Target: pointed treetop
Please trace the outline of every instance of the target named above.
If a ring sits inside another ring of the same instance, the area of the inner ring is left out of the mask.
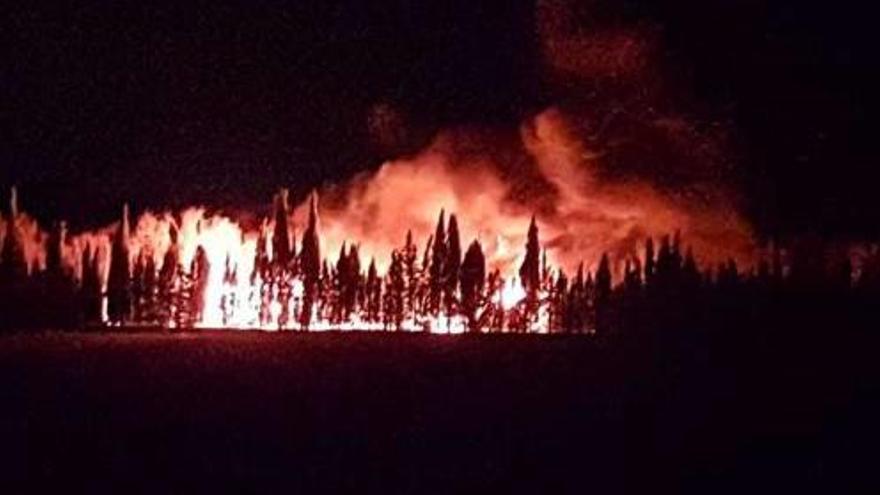
[[[277,198],[279,208],[283,210],[288,210],[288,204],[289,192],[288,188],[281,188],[277,194],[276,198]]]
[[[120,235],[119,240],[127,244],[130,234],[129,209],[128,203],[124,203],[123,206],[122,216],[119,234]]]
[[[279,265],[284,266],[288,264],[291,256],[291,252],[290,237],[288,227],[288,189],[281,189],[275,197],[275,222],[273,236],[273,251],[274,261]]]
[[[46,267],[49,272],[57,274],[62,273],[62,259],[64,246],[66,242],[67,228],[66,222],[62,221],[56,223],[50,235],[46,252]]]
[[[449,235],[452,235],[453,231],[457,237],[458,233],[458,224],[456,215],[454,213],[450,215],[448,225],[448,231]]]
[[[343,242],[340,249],[339,256],[338,260],[342,260],[346,258],[347,254],[347,243],[348,242],[344,241]]]
[[[447,248],[448,263],[455,265],[460,264],[461,260],[461,250],[460,237],[456,215],[452,214],[449,219],[448,227],[447,240],[448,250]],[[453,267],[454,270],[457,267]]]
[[[12,186],[10,192],[10,214],[11,218],[16,218],[18,215],[18,209],[17,188],[14,186]]]
[[[318,194],[316,190],[311,192],[310,199],[310,206],[309,213],[308,228],[313,230],[313,231],[317,229],[318,215]]]
[[[524,288],[531,293],[535,293],[539,288],[541,274],[540,259],[540,247],[535,216],[533,215],[529,226],[525,257],[519,271],[519,276]]]
[[[441,208],[435,233],[434,239],[437,244],[441,244],[445,243],[445,209]]]

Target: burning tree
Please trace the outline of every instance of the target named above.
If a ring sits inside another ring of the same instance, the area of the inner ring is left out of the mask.
[[[107,307],[108,319],[111,323],[119,325],[126,323],[131,317],[131,277],[129,257],[129,241],[130,229],[128,204],[123,207],[122,218],[113,241],[107,285]]]
[[[485,281],[485,259],[479,241],[473,241],[466,252],[460,275],[462,310],[468,322],[468,331],[474,333],[480,332],[482,325],[478,312],[483,303],[483,293]]]
[[[133,230],[126,205],[116,229],[69,240],[65,224],[58,222],[48,234],[36,236],[45,250],[35,264],[25,245],[34,240],[23,233],[26,217],[18,211],[17,198],[13,192],[0,251],[0,289],[5,313],[21,316],[28,307],[39,308],[43,321],[77,320],[57,301],[75,301],[82,322],[118,325],[146,324],[183,329],[208,326],[274,329],[374,329],[440,332],[518,332],[616,334],[627,327],[675,327],[703,316],[685,313],[709,305],[722,313],[728,310],[725,301],[739,301],[754,286],[765,293],[787,291],[788,281],[826,280],[817,263],[799,252],[785,268],[782,250],[774,248],[770,262],[763,261],[754,275],[744,272],[733,260],[723,263],[715,272],[701,271],[692,249],[683,250],[680,234],[661,237],[657,251],[651,238],[646,239],[643,256],[603,254],[592,272],[581,262],[572,277],[551,265],[547,249],[541,247],[537,218],[530,218],[522,260],[513,278],[490,264],[483,242],[473,239],[462,257],[459,217],[441,208],[433,234],[421,248],[408,230],[402,246],[391,249],[389,262],[383,273],[381,258],[373,254],[365,271],[362,265],[363,245],[356,238],[342,243],[332,263],[322,255],[317,195],[311,195],[300,250],[291,232],[293,223],[286,190],[275,194],[272,213],[255,232],[245,232],[236,226],[220,237],[216,218],[169,216],[145,238],[139,221]],[[874,249],[857,268],[848,259],[830,264],[836,289],[868,295],[877,292],[880,252]],[[785,270],[795,270],[795,277],[786,276]],[[165,238],[165,245],[150,241]]]

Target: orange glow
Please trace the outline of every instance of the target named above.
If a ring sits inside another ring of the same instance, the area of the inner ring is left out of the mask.
[[[373,174],[357,177],[346,187],[323,191],[317,209],[321,260],[333,268],[342,246],[357,246],[361,277],[373,259],[382,284],[390,284],[391,252],[401,250],[407,231],[411,231],[418,261],[423,260],[425,245],[434,231],[440,209],[457,216],[462,247],[478,239],[485,257],[487,273],[497,269],[501,279],[496,294],[486,294],[488,303],[507,313],[519,311],[528,294],[515,277],[523,259],[527,228],[533,214],[537,217],[547,273],[563,270],[571,274],[582,261],[595,263],[604,252],[610,255],[613,273],[619,277],[623,261],[639,257],[646,237],[656,238],[678,231],[706,265],[735,257],[743,266],[751,263],[754,250],[750,229],[737,213],[720,202],[712,204],[691,204],[665,196],[644,182],[610,183],[599,179],[595,167],[601,157],[593,153],[579,140],[562,111],[550,109],[522,125],[519,144],[510,153],[525,169],[514,171],[491,152],[480,152],[479,139],[454,131],[440,133],[429,147],[416,157],[387,162]],[[267,219],[257,228],[245,228],[236,218],[195,206],[176,213],[143,212],[133,224],[127,242],[130,267],[142,256],[150,257],[158,272],[171,248],[176,250],[180,273],[188,277],[198,249],[203,249],[208,264],[198,327],[298,329],[306,290],[302,276],[291,272],[284,283],[255,265],[260,245],[265,245],[265,259],[273,260],[274,218]],[[461,314],[433,311],[407,315],[399,322],[369,320],[359,312],[341,320],[315,305],[308,329],[384,329],[391,325],[404,330],[461,334],[469,325]],[[70,236],[62,257],[67,265],[81,280],[83,252],[91,253],[106,290],[111,243],[118,225]],[[44,266],[46,237],[30,218],[21,213],[15,217],[26,243],[30,267]],[[309,221],[309,202],[303,196],[287,216],[288,232],[301,235]],[[544,331],[545,314],[529,324],[529,331]],[[293,237],[291,243],[298,254],[302,239]],[[517,177],[531,177],[526,184],[517,182]],[[159,323],[174,327],[173,319]]]

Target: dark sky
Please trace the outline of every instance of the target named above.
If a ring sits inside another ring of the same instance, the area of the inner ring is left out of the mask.
[[[80,226],[107,223],[125,199],[138,208],[204,203],[248,207],[264,202],[278,185],[305,187],[339,180],[379,164],[383,156],[370,142],[365,121],[374,104],[389,103],[406,115],[416,137],[451,124],[479,124],[513,128],[524,117],[554,101],[558,95],[543,73],[532,2],[323,0],[288,2],[74,2],[67,6],[28,2],[5,8],[0,33],[0,185],[20,184],[26,207],[44,219],[64,216]],[[815,230],[841,236],[877,235],[880,219],[872,173],[877,154],[869,121],[877,109],[878,67],[873,46],[874,18],[853,0],[835,2],[730,0],[724,1],[586,2],[602,23],[659,26],[664,61],[680,75],[710,117],[732,122],[739,140],[738,169],[751,217],[766,232]]]

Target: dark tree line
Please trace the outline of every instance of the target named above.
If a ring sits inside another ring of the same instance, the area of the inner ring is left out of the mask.
[[[246,296],[235,290],[224,291],[219,303],[222,325],[236,324],[236,312],[243,304],[255,310],[255,325],[307,330],[319,323],[333,327],[364,326],[389,330],[447,330],[456,325],[468,332],[545,332],[650,338],[696,328],[739,331],[770,321],[785,327],[783,315],[794,314],[805,304],[872,317],[871,305],[880,299],[880,250],[869,250],[857,274],[848,256],[831,251],[815,240],[805,240],[773,251],[752,270],[742,271],[733,260],[714,267],[701,268],[678,234],[645,241],[641,256],[620,260],[616,269],[606,253],[591,271],[583,263],[571,274],[549,268],[541,247],[538,224],[533,217],[528,229],[524,260],[518,272],[524,296],[509,308],[501,300],[506,282],[497,270],[489,271],[481,243],[473,240],[463,253],[456,215],[440,212],[435,232],[428,240],[421,257],[409,231],[402,246],[392,252],[386,274],[379,273],[375,260],[362,261],[358,244],[343,244],[334,261],[321,254],[316,196],[311,198],[308,222],[299,244],[291,233],[287,192],[275,196],[272,234],[265,223],[258,240],[252,272],[243,274],[228,258],[223,269],[223,286],[233,288],[246,279],[254,289]],[[78,327],[105,322],[117,326],[148,325],[190,329],[203,320],[211,266],[204,246],[196,246],[192,262],[183,267],[177,229],[170,226],[171,245],[159,264],[149,248],[130,254],[128,210],[126,206],[107,254],[90,245],[82,249],[80,276],[66,269],[62,260],[67,234],[64,223],[55,224],[46,241],[45,269],[29,270],[21,231],[13,221],[7,221],[0,257],[0,307],[7,327]],[[13,194],[8,218],[18,218],[16,199]],[[104,282],[99,272],[100,259],[109,259]]]

